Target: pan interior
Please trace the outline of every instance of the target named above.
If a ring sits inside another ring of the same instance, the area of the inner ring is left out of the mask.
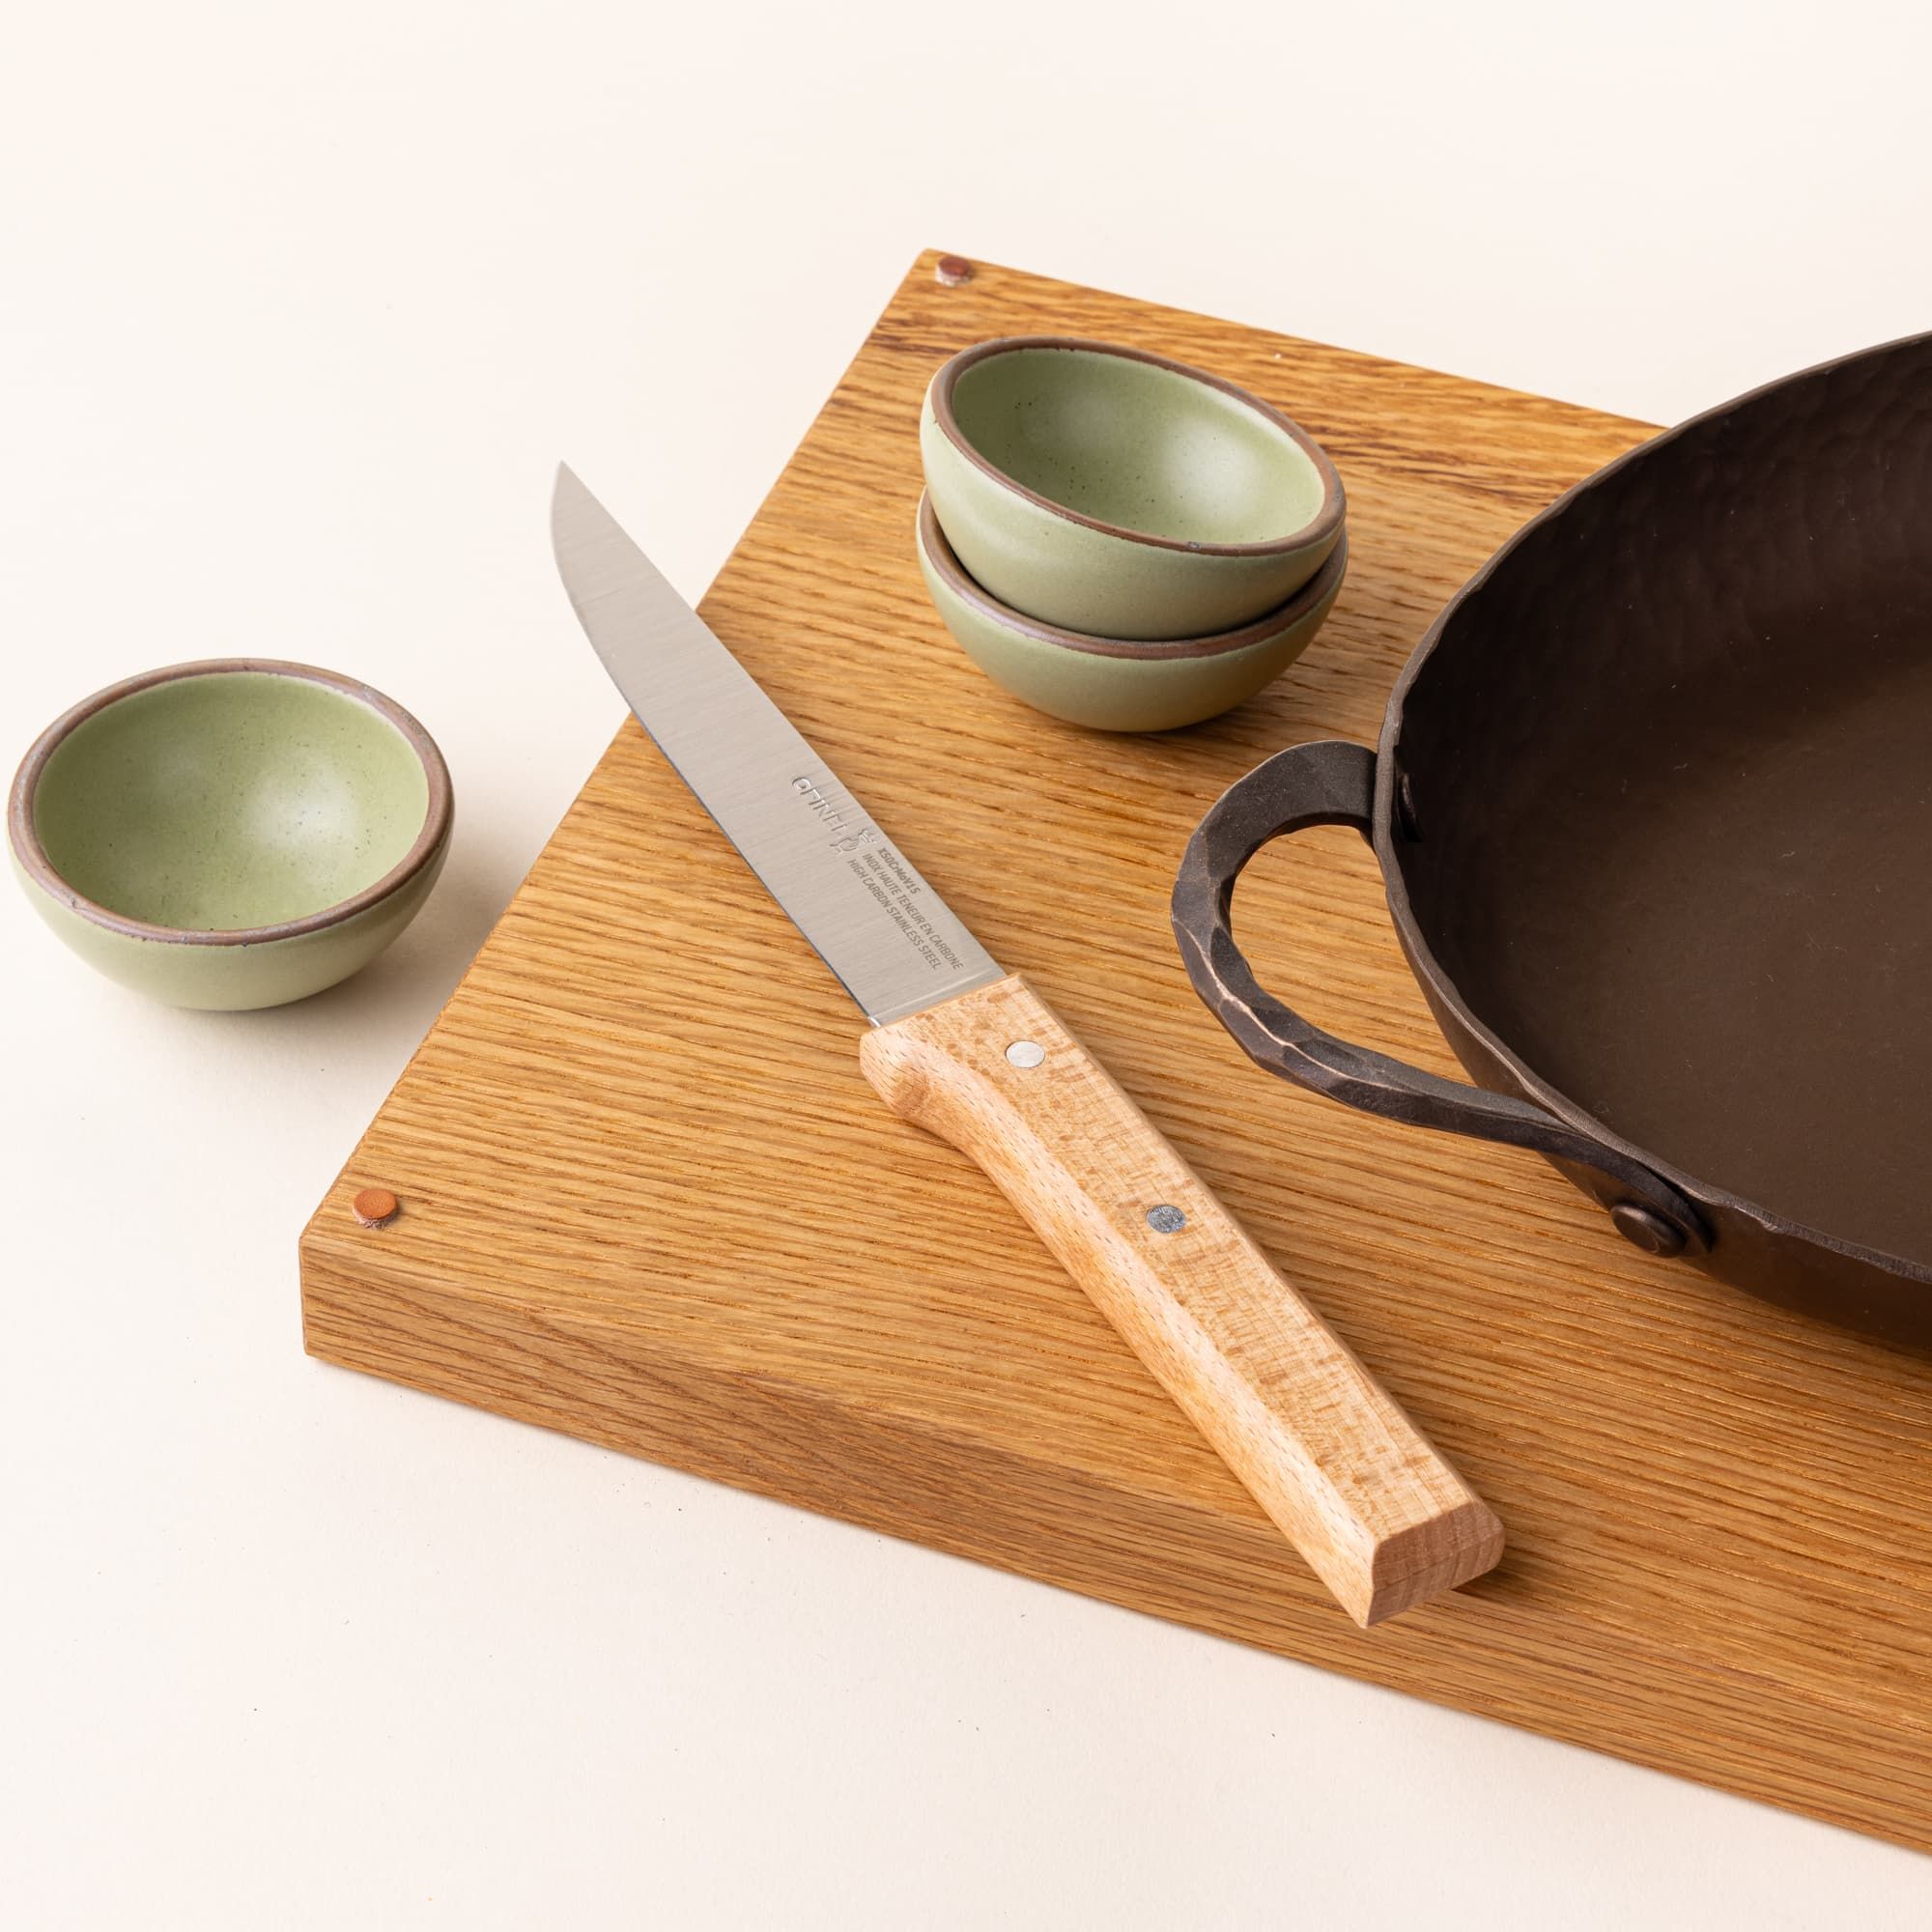
[[[1421,838],[1397,848],[1421,933],[1474,1014],[1541,1078],[1623,1137],[1706,1182],[1837,1237],[1932,1264],[1932,368],[1915,344],[1883,381],[1813,383],[1787,405],[1747,404],[1717,434],[1694,434],[1629,465],[1526,538],[1453,614],[1406,704],[1399,757],[1411,781]]]

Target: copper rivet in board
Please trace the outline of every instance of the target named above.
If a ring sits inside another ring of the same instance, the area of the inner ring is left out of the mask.
[[[935,278],[941,285],[950,287],[961,285],[972,278],[974,271],[972,262],[956,255],[948,254],[940,257],[935,266]]]
[[[370,1186],[359,1191],[352,1200],[352,1210],[358,1222],[372,1228],[384,1226],[397,1215],[401,1207],[398,1199],[390,1190]]]

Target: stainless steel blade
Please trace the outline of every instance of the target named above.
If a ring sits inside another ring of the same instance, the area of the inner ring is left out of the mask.
[[[568,468],[559,467],[553,503],[553,540],[558,568],[580,620],[612,679],[660,750],[871,1021],[880,1026],[1001,978],[1003,972],[725,647]]]

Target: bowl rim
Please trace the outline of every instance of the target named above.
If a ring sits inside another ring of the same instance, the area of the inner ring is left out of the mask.
[[[1002,487],[1049,513],[1104,535],[1151,548],[1208,556],[1246,558],[1291,555],[1314,545],[1340,526],[1346,511],[1346,492],[1333,460],[1306,430],[1264,399],[1214,373],[1141,348],[1076,336],[1043,333],[988,338],[956,353],[933,375],[929,391],[935,421],[949,441],[966,460]],[[992,463],[975,447],[958,425],[952,401],[958,379],[977,363],[998,355],[1037,350],[1085,352],[1142,362],[1224,393],[1286,435],[1313,464],[1322,486],[1322,499],[1311,520],[1285,535],[1258,543],[1227,544],[1170,537],[1106,522],[1034,491]]]
[[[252,945],[294,938],[340,924],[390,896],[429,866],[448,837],[453,817],[453,793],[447,767],[434,740],[412,714],[375,688],[340,673],[291,661],[242,657],[190,661],[137,673],[84,697],[46,727],[28,750],[15,775],[8,797],[8,835],[16,860],[32,882],[74,914],[105,929],[136,939],[210,947]],[[424,824],[405,856],[378,880],[348,898],[299,918],[271,924],[211,930],[167,926],[118,913],[79,892],[52,866],[34,825],[33,801],[52,754],[79,724],[125,698],[160,685],[198,677],[237,674],[279,675],[321,685],[363,704],[396,728],[415,753],[428,783]]]
[[[965,570],[941,526],[929,489],[921,494],[916,533],[921,551],[951,592],[1007,629],[1040,642],[1092,655],[1142,661],[1204,659],[1235,652],[1273,639],[1305,619],[1338,592],[1349,563],[1349,540],[1346,530],[1339,533],[1331,551],[1312,577],[1282,603],[1237,629],[1192,639],[1165,640],[1116,639],[1072,631],[1025,614],[993,596]]]

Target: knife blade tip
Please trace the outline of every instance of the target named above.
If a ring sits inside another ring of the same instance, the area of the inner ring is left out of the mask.
[[[570,514],[586,502],[594,503],[595,499],[580,478],[567,464],[559,462],[554,474],[551,506],[551,526],[554,549],[561,544],[565,521]]]

